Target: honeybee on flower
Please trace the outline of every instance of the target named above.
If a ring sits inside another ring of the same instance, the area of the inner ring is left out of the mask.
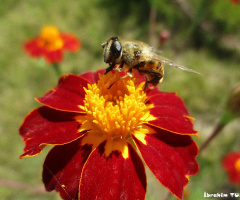
[[[198,74],[200,73],[181,65],[176,64],[172,61],[160,55],[160,53],[156,50],[145,43],[135,40],[121,39],[118,37],[113,37],[109,39],[109,40],[102,44],[103,52],[104,62],[109,63],[109,67],[106,70],[105,74],[114,69],[115,65],[119,65],[116,67],[120,70],[128,71],[128,74],[131,76],[133,69],[136,69],[140,74],[146,77],[145,91],[148,84],[155,86],[162,82],[164,74],[163,64],[166,64],[182,70]]]

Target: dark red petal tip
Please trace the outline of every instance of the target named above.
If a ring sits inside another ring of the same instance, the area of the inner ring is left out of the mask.
[[[80,124],[73,118],[80,114],[59,111],[46,107],[40,107],[40,108],[33,110],[25,119],[23,123],[20,128],[20,133],[25,143],[24,153],[21,157],[29,156],[33,156],[40,153],[43,147],[49,144],[55,145],[59,145],[63,144],[68,143],[82,136],[82,135],[78,130]]]
[[[175,93],[172,93],[158,92],[158,94],[154,93],[154,95],[150,97],[148,104],[149,102],[155,106],[150,110],[150,112],[156,119],[152,121],[147,122],[152,125],[172,132],[182,134],[198,134],[196,133],[198,132],[193,130],[193,125],[191,119],[182,99],[178,97]]]
[[[76,75],[71,74],[67,74],[69,75],[62,76],[59,81],[58,86],[51,90],[42,97],[38,98],[37,99],[38,102],[52,108],[59,110],[74,112],[85,112],[79,107],[83,105],[83,101],[85,97],[85,92],[83,88],[86,87],[89,82],[88,80]]]
[[[92,149],[91,146],[80,146],[80,141],[79,139],[75,141],[68,144],[54,147],[49,153],[44,163],[43,170],[43,181],[45,185],[47,191],[55,190],[60,193],[60,195],[64,200],[68,200],[77,199],[79,191],[79,185],[82,169]]]
[[[116,151],[112,152],[109,157],[106,158],[104,155],[104,145],[100,145],[98,148],[93,151],[85,165],[83,171],[80,184],[80,200],[91,199],[102,199],[106,200],[119,199],[137,199],[141,200],[145,199],[146,191],[146,177],[144,167],[142,162],[138,155],[135,151],[131,145],[128,145],[128,150],[129,158],[124,158],[120,152]]]
[[[76,52],[81,46],[81,44],[79,40],[74,35],[67,33],[63,33],[62,32],[61,37],[64,42],[63,50],[64,49],[72,52]]]
[[[198,164],[195,158],[198,152],[198,148],[190,136],[186,135],[180,135],[169,132],[163,130],[159,130],[157,134],[150,134],[145,137],[146,145],[140,140],[133,136],[135,142],[145,162],[149,168],[160,182],[174,194],[177,198],[182,199],[183,191],[184,186],[188,183],[187,175],[192,175],[197,173],[199,169]]]

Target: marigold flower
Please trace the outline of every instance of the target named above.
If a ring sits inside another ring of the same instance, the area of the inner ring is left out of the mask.
[[[229,178],[232,183],[236,183],[240,188],[240,152],[230,152],[232,153],[228,153],[223,159],[223,163],[222,161],[223,167],[227,172],[229,177]]]
[[[144,161],[158,180],[178,198],[182,200],[183,188],[189,181],[188,177],[197,173],[199,169],[195,158],[198,152],[198,148],[191,136],[198,134],[193,129],[192,120],[182,100],[174,93],[159,92],[156,88],[145,93],[143,89],[145,83],[133,77],[120,78],[120,72],[104,74],[103,70],[97,73],[87,72],[77,76],[70,74],[61,77],[57,86],[41,97],[36,100],[44,106],[32,111],[25,119],[20,128],[20,133],[25,143],[24,154],[19,157],[33,156],[39,154],[46,145],[55,145],[46,158],[43,169],[43,181],[47,191],[57,190],[63,199],[79,199],[83,200],[102,199],[145,199],[146,193],[146,176],[144,166],[141,159],[134,148],[138,149]]]
[[[60,33],[57,27],[53,26],[43,26],[39,36],[28,41],[24,44],[24,48],[32,57],[36,57],[37,58],[43,56],[48,62],[52,64],[56,63],[60,63],[63,58],[63,51],[65,51],[76,52],[80,47],[80,42],[74,35],[67,33]]]
[[[228,0],[232,2],[231,3],[235,5],[239,4],[239,0]]]

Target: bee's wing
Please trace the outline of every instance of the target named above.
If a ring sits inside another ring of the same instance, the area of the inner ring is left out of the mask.
[[[142,60],[142,61],[146,61],[146,59],[152,60],[156,60],[166,64],[173,67],[186,71],[197,74],[202,75],[202,74],[192,69],[190,69],[184,66],[180,65],[177,64],[172,61],[171,60],[164,57],[160,55],[161,53],[162,52],[154,49],[155,48],[149,47],[147,51],[146,49],[143,55]]]
[[[190,69],[184,66],[180,65],[179,65],[168,59],[164,57],[160,56],[158,56],[161,62],[162,62],[168,65],[182,70],[197,74],[202,75],[202,74],[192,69]]]

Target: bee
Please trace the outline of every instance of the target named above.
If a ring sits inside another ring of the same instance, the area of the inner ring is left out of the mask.
[[[161,56],[159,51],[156,50],[147,44],[139,41],[133,40],[121,39],[118,37],[112,37],[108,40],[102,44],[103,52],[104,62],[109,64],[109,66],[106,70],[105,74],[106,74],[114,69],[115,65],[117,65],[119,70],[124,70],[128,71],[128,75],[132,76],[132,70],[135,69],[139,72],[139,74],[145,76],[146,82],[144,89],[145,91],[148,84],[153,84],[151,85],[156,86],[163,81],[164,71],[163,64],[166,64],[182,70],[198,74],[201,74],[193,70],[180,65],[175,64],[170,60]]]

